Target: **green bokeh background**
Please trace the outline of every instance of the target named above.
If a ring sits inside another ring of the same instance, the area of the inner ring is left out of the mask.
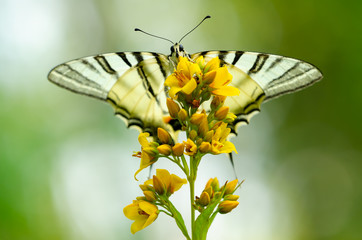
[[[46,78],[48,71],[56,65],[75,58],[100,53],[122,51],[153,51],[169,54],[169,43],[134,32],[135,26],[176,41],[206,15],[210,14],[212,18],[184,40],[183,44],[189,53],[207,50],[245,50],[271,53],[288,56],[311,62],[322,70],[324,78],[321,82],[301,92],[279,98],[262,106],[262,112],[254,117],[250,125],[242,127],[239,136],[233,140],[239,152],[235,158],[238,177],[247,180],[238,193],[241,197],[239,207],[230,214],[218,216],[207,239],[264,239],[293,240],[304,239],[353,240],[362,239],[362,146],[361,110],[362,70],[360,56],[362,48],[362,1],[313,0],[295,1],[280,0],[204,1],[116,1],[84,0],[80,1],[62,0],[1,0],[0,15],[0,240],[25,239],[183,239],[172,221],[163,215],[148,228],[133,236],[129,231],[131,222],[123,216],[122,209],[141,193],[132,176],[140,163],[131,157],[132,151],[139,149],[136,130],[127,130],[122,122],[113,116],[111,108],[101,102],[68,92],[49,83]],[[222,181],[233,178],[233,171],[225,157],[215,158],[209,157],[201,166],[198,184],[198,193],[208,178],[217,176]],[[182,210],[189,211],[181,202],[188,197],[186,188],[175,200]],[[166,163],[159,162],[160,166],[170,167]]]

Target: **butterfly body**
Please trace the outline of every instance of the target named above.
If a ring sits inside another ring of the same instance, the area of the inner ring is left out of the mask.
[[[234,76],[231,85],[238,88],[242,94],[238,96],[228,97],[225,103],[238,118],[232,125],[234,133],[240,123],[248,123],[252,115],[260,111],[260,106],[263,101],[302,89],[316,82],[322,78],[321,72],[311,64],[295,59],[269,54],[238,51],[208,51],[191,54],[186,53],[181,44],[177,43],[171,47],[171,54],[167,55],[150,52],[122,52],[97,55],[78,59],[58,65],[49,72],[48,79],[52,82],[74,92],[86,95],[109,102],[116,112],[125,122],[128,127],[135,126],[141,131],[149,132],[154,135],[158,127],[162,127],[174,134],[178,129],[176,125],[163,122],[163,118],[168,115],[166,103],[167,93],[164,84],[165,79],[171,74],[177,65],[179,56],[184,56],[193,60],[202,55],[206,62],[215,57],[219,57],[221,64],[227,66],[229,71]],[[208,111],[208,106],[204,103],[203,107]]]

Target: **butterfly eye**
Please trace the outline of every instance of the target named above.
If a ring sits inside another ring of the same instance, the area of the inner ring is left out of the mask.
[[[170,50],[172,54],[174,51],[174,46],[171,46]]]
[[[184,49],[183,45],[180,44],[179,47],[179,49],[181,52],[185,50]]]

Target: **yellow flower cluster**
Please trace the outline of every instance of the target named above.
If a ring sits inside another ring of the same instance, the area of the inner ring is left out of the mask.
[[[206,93],[210,92],[214,95],[227,96],[232,96],[239,95],[239,91],[237,88],[230,86],[226,86],[232,81],[232,75],[228,71],[226,67],[220,67],[220,61],[218,57],[211,60],[207,64],[201,55],[193,63],[186,57],[179,57],[179,62],[174,73],[167,78],[164,85],[170,87],[169,94],[172,99],[177,99],[182,92],[189,100],[192,95],[192,100],[202,97]]]
[[[217,201],[218,201],[218,212],[224,214],[229,212],[238,206],[239,203],[237,201],[239,196],[233,194],[236,189],[237,189],[238,185],[238,180],[236,179],[230,182],[228,182],[220,188],[219,186],[219,182],[217,178],[211,178],[207,183],[203,191],[200,196],[201,197],[196,197],[195,203],[198,211],[201,212],[210,205]]]
[[[188,183],[186,179],[182,179],[174,174],[170,174],[167,170],[163,169],[157,169],[156,172],[152,179],[147,180],[144,184],[140,185],[140,187],[143,192],[144,196],[139,197],[131,204],[127,206],[123,209],[125,216],[131,220],[134,220],[134,222],[131,226],[131,231],[133,234],[143,229],[151,224],[158,217],[159,211],[157,205],[162,205],[163,207],[164,203],[168,201],[168,197],[181,188],[184,184]],[[165,210],[173,210],[171,209],[167,209],[167,205]]]
[[[140,171],[155,163],[161,157],[167,158],[178,165],[185,174],[188,180],[183,179],[163,169],[156,169],[156,175],[139,186],[143,192],[143,196],[138,198],[131,204],[124,208],[124,215],[135,222],[131,225],[131,232],[134,233],[150,225],[157,217],[159,212],[163,212],[175,219],[178,226],[186,238],[191,240],[181,215],[168,199],[171,195],[189,181],[191,199],[194,199],[194,186],[196,178],[198,165],[205,154],[215,154],[237,152],[234,145],[227,140],[231,130],[228,125],[236,119],[235,115],[229,111],[229,107],[224,105],[226,97],[240,94],[240,90],[229,85],[233,77],[224,66],[220,66],[221,62],[217,57],[206,63],[204,59],[200,57],[193,61],[185,57],[180,57],[178,65],[173,74],[166,79],[165,86],[169,88],[169,97],[166,102],[170,117],[163,118],[166,123],[174,118],[179,122],[182,130],[186,132],[187,139],[181,143],[171,137],[175,135],[162,128],[157,128],[157,137],[145,132],[139,135],[138,140],[142,149],[132,155],[141,158],[140,166],[134,175],[135,179]],[[200,230],[197,234],[193,231],[193,235],[205,236],[209,225],[203,223],[211,221],[217,213],[228,213],[238,205],[238,196],[232,194],[237,187],[238,180],[234,180],[219,188],[218,179],[210,179],[201,195],[191,202],[192,210],[192,220],[195,227]],[[195,221],[195,208],[200,212],[200,219]],[[189,155],[189,163],[184,157]],[[164,208],[164,210],[158,210],[158,206]],[[208,105],[207,110],[201,108]]]

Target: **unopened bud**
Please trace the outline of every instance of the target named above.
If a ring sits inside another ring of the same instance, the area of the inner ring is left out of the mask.
[[[201,206],[207,206],[210,202],[210,197],[208,193],[206,192],[202,192],[201,197],[200,195],[199,201],[198,201]]]
[[[180,109],[179,105],[170,98],[167,98],[166,105],[167,103],[167,107],[169,111],[171,117],[173,118],[177,118],[177,115]]]
[[[217,120],[223,120],[227,115],[229,111],[229,107],[227,106],[223,106],[219,108],[215,113],[215,115],[214,115]]]
[[[212,138],[214,134],[214,130],[211,130],[207,132],[204,137],[204,141],[209,142],[213,141],[212,140]]]
[[[150,191],[143,191],[143,193],[145,197],[147,200],[147,201],[152,202],[154,202],[156,200],[156,196],[155,196],[154,192]]]
[[[157,135],[160,141],[165,144],[170,144],[172,143],[172,139],[170,135],[167,131],[162,128],[158,128]]]
[[[235,187],[236,187],[238,183],[238,179],[236,179],[232,181],[227,183],[225,187],[224,197],[225,196],[229,194],[231,194],[235,191]]]
[[[214,97],[210,105],[210,106],[212,110],[216,109],[221,106],[222,106],[226,98],[225,96],[220,96],[218,95]]]
[[[189,138],[193,140],[195,140],[195,139],[197,136],[197,132],[195,130],[191,130],[189,134]]]
[[[216,75],[216,71],[213,71],[206,73],[203,78],[203,81],[205,84],[209,84],[213,82],[214,80]]]
[[[186,120],[188,116],[187,111],[185,109],[181,109],[178,113],[178,116],[179,118],[182,122]]]
[[[164,186],[161,180],[155,175],[153,175],[153,185],[155,190],[158,194],[163,195],[165,191]]]
[[[218,208],[220,213],[223,214],[229,213],[231,211],[238,206],[239,203],[237,201],[233,201],[228,200],[224,201],[220,203]]]
[[[153,147],[146,147],[142,149],[142,151],[152,157],[155,157],[158,153],[157,149],[156,149]]]
[[[214,193],[213,189],[209,186],[210,187],[205,188],[203,192],[206,192],[208,194],[210,198],[213,198]]]
[[[204,137],[209,130],[209,128],[208,121],[206,115],[204,115],[204,117],[200,123],[199,126],[198,132],[200,135],[200,136]]]
[[[158,152],[161,154],[166,155],[164,156],[169,156],[171,154],[172,150],[171,146],[167,144],[163,144],[158,147],[157,148]]]
[[[206,153],[210,151],[211,149],[211,144],[208,142],[202,142],[200,146],[199,147],[200,152],[202,153]]]
[[[192,115],[190,121],[191,123],[195,125],[199,125],[202,121],[204,118],[205,117],[203,113],[196,113]]]
[[[219,189],[219,182],[217,178],[215,177],[211,183],[211,187],[212,187],[214,191],[218,191]]]
[[[183,155],[184,149],[184,145],[181,143],[176,143],[172,148],[173,155],[178,156],[179,156]]]
[[[225,198],[224,196],[224,200],[236,201],[240,198],[239,197],[238,195],[234,195],[231,194],[227,195]]]

